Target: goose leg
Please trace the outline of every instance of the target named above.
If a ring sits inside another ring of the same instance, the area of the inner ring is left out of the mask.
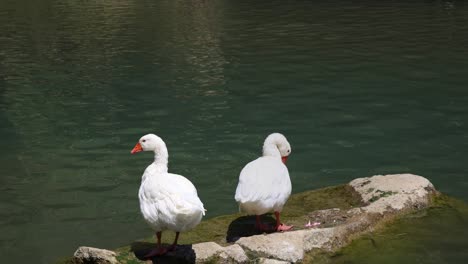
[[[157,240],[157,247],[160,247],[161,245],[161,240],[162,232],[156,232]]]
[[[179,236],[179,232],[176,232],[175,240],[174,241],[172,245],[167,248],[167,251],[174,251],[176,249],[177,243]]]
[[[288,231],[292,229],[293,228],[292,224],[291,226],[286,225],[281,223],[280,218],[280,213],[276,211],[274,212],[276,219],[276,231]]]
[[[157,245],[156,248],[152,249],[148,254],[144,256],[145,259],[149,259],[154,257],[156,256],[160,256],[165,254],[169,251],[168,248],[161,246],[161,240],[162,232],[156,232],[157,241]]]

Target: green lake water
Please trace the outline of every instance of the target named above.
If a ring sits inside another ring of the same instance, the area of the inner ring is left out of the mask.
[[[275,1],[116,0],[112,1],[4,0],[0,2],[0,212],[0,255],[3,263],[51,263],[59,257],[71,255],[79,245],[114,248],[153,234],[140,215],[137,195],[141,174],[153,157],[148,152],[130,156],[130,151],[141,135],[152,132],[160,135],[169,146],[169,171],[187,176],[196,186],[210,217],[234,212],[238,209],[233,198],[240,169],[249,161],[260,155],[264,138],[271,132],[284,132],[293,147],[288,163],[294,192],[345,183],[354,178],[379,174],[407,172],[426,176],[440,191],[468,202],[468,4],[463,1]],[[431,245],[431,251],[417,251],[418,263],[433,263],[429,253],[437,250],[440,263],[467,263],[466,254],[452,259],[454,251],[467,250],[466,221],[457,222],[431,217],[442,226],[413,234]],[[402,248],[392,247],[387,259],[400,259]],[[377,258],[383,254],[364,248],[360,250]],[[434,229],[447,231],[428,235]],[[350,257],[360,259],[361,255],[349,253]],[[442,235],[446,243],[437,244]]]

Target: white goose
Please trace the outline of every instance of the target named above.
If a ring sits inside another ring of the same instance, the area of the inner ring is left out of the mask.
[[[177,244],[179,233],[193,228],[200,222],[205,212],[203,204],[198,197],[196,188],[189,180],[180,175],[168,173],[168,151],[164,142],[161,138],[153,134],[148,134],[140,138],[140,139],[131,152],[132,154],[143,151],[153,151],[155,154],[154,162],[147,167],[142,177],[142,182],[139,190],[140,210],[145,220],[156,233],[157,241],[157,247],[144,257],[149,258],[159,255],[162,255],[169,251],[174,250]],[[171,246],[167,247],[161,247],[161,235],[164,230],[171,230],[176,232],[175,240]]]
[[[260,215],[273,211],[276,218],[276,226],[274,231],[286,231],[292,229],[293,226],[289,226],[285,225],[280,222],[280,214],[291,193],[292,188],[288,170],[285,164],[287,159],[291,152],[291,147],[285,136],[279,133],[273,133],[266,138],[263,147],[263,156],[247,164],[242,170],[239,177],[239,182],[236,190],[235,199],[239,204],[240,211],[248,214],[252,214],[256,215],[256,228],[262,231],[271,231],[271,228],[262,224]]]

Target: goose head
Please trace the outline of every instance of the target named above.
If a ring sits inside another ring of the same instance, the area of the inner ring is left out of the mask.
[[[286,138],[282,135],[281,135],[283,139],[282,140],[278,142],[278,149],[281,155],[282,162],[285,164],[286,164],[288,158],[291,153],[291,147],[289,143]]]
[[[132,150],[131,149],[131,154],[134,154],[143,151],[151,151],[156,152],[163,147],[165,148],[165,144],[163,140],[161,138],[154,134],[147,134],[140,138],[138,142]]]
[[[273,133],[268,136],[265,140],[264,147],[263,146],[264,153],[269,152],[272,147],[277,149],[278,150],[281,157],[282,162],[285,164],[292,150],[290,145],[288,141],[284,135],[279,133]]]

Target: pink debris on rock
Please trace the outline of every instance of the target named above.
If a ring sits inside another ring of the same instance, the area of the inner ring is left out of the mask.
[[[311,223],[310,219],[306,225],[305,223],[305,227],[309,228],[313,228],[318,226],[322,223],[318,222],[315,222]]]

